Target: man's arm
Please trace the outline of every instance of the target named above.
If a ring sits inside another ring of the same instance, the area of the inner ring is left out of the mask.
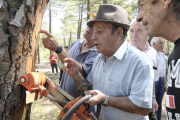
[[[147,115],[151,109],[141,108],[132,103],[132,101],[127,97],[116,97],[110,96],[109,99],[109,105],[116,108],[120,109],[124,111],[136,114]],[[89,83],[80,73],[77,66],[77,62],[74,60],[70,58],[66,58],[65,60],[64,58],[64,63],[65,63],[63,67],[63,71],[68,73],[73,79],[75,82],[77,86],[79,86],[83,83]],[[88,90],[90,91],[85,91],[85,94],[91,94],[94,96],[85,102],[88,103],[91,105],[96,105],[103,102],[105,99],[105,94],[98,90]]]
[[[167,88],[165,76],[164,78],[163,76],[164,80],[164,92],[167,92]]]
[[[115,107],[116,108],[127,112],[136,114],[140,114],[144,116],[148,115],[150,111],[150,109],[144,108],[139,107],[137,106],[133,103],[132,102],[129,98],[130,97],[118,97],[110,96],[109,99],[109,106]],[[93,106],[94,105],[98,104],[103,103],[103,102],[105,99],[105,94],[97,90],[88,90],[90,91],[85,91],[85,94],[91,94],[94,96],[87,101],[85,102],[88,103]]]
[[[59,46],[61,46],[57,39],[51,34],[47,31],[45,30],[40,30],[39,33],[42,33],[46,35],[47,36],[42,38],[42,39],[44,47],[49,49],[50,50],[55,52]],[[62,63],[64,59],[67,58],[71,58],[71,57],[65,49],[63,48],[62,52],[57,54],[61,62],[62,60]],[[85,78],[86,74],[81,64],[80,63],[78,64],[80,73],[81,73]]]
[[[109,101],[109,105],[116,108],[120,109],[127,112],[136,114],[140,114],[145,116],[149,114],[150,110],[151,109],[142,108],[137,106],[133,103],[132,102],[128,97],[116,97],[110,96]]]
[[[65,58],[64,61],[64,66],[62,67],[63,71],[68,73],[73,79],[75,82],[77,86],[79,86],[84,83],[89,83],[88,80],[85,79],[80,72],[79,64],[81,63],[79,63],[75,60],[71,58]]]
[[[152,106],[153,104],[152,109],[153,111],[157,111],[158,109],[158,105],[156,100],[155,87],[155,81],[153,84],[153,96],[152,103],[153,101]]]

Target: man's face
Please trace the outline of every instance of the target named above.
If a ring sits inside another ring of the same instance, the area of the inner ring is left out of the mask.
[[[137,47],[141,50],[144,49],[145,46],[148,38],[147,30],[146,32],[144,25],[143,27],[142,23],[134,21],[131,25],[130,28],[130,33],[129,34],[131,42],[132,45]]]
[[[140,10],[136,19],[139,23],[141,21],[144,26],[145,26],[145,30],[146,29],[149,36],[160,36],[163,32],[163,31],[168,28],[163,27],[163,21],[165,21],[165,12],[163,4],[163,0],[157,0],[157,2],[153,3],[151,3],[151,0],[141,0],[140,4],[141,8],[141,10]]]
[[[116,39],[116,35],[113,35],[111,34],[112,32],[113,25],[109,23],[105,22],[95,22],[93,25],[93,35],[92,37],[94,41],[95,46],[96,46],[98,54],[99,53],[101,53],[106,56],[111,56],[113,49],[114,45],[115,47],[116,42],[115,42],[117,38]]]
[[[162,38],[158,38],[158,43],[157,44],[153,43],[153,47],[159,52],[159,51],[163,51],[163,48],[164,42]]]
[[[92,38],[93,30],[92,28],[88,27],[87,27],[84,32],[83,37],[87,39],[91,39]]]

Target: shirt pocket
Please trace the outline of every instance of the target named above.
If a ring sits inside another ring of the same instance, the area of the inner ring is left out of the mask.
[[[123,96],[127,96],[129,93],[129,89],[128,91],[129,86],[127,82],[127,80],[126,82],[124,78],[123,80],[121,73],[117,73],[116,75],[111,74],[107,82],[109,83],[107,83],[108,89],[108,94],[114,96],[120,96],[118,97]]]
[[[127,89],[125,85],[124,87],[123,83],[122,85],[121,82],[108,81],[108,85],[106,86],[108,86],[107,93],[112,96],[120,96],[118,97],[123,96],[125,96],[128,91],[129,90],[125,91]]]

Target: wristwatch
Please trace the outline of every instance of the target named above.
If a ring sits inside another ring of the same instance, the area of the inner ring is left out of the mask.
[[[109,95],[105,95],[105,99],[103,103],[101,104],[104,106],[108,106],[109,104],[108,105],[109,101]]]
[[[60,48],[59,46],[55,52],[57,53],[57,54],[62,52],[63,48],[61,45]]]

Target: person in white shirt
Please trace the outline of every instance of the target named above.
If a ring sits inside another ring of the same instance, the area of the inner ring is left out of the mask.
[[[158,120],[161,120],[162,103],[163,96],[167,89],[165,80],[166,72],[166,66],[165,57],[163,53],[161,51],[163,48],[163,38],[161,37],[153,37],[151,41],[151,44],[154,49],[156,49],[156,50],[158,53],[159,58],[158,71],[159,75],[159,79],[160,80],[156,81],[155,85],[156,93],[156,100],[159,106],[157,113]]]
[[[131,44],[137,48],[141,51],[145,53],[154,71],[154,78],[153,95],[153,104],[152,109],[153,111],[157,111],[158,109],[158,105],[156,101],[155,92],[155,82],[158,81],[159,76],[158,73],[158,58],[157,51],[152,47],[151,47],[147,41],[148,41],[148,36],[147,32],[142,24],[142,23],[137,22],[136,20],[132,20],[130,27],[130,31],[129,33]]]

